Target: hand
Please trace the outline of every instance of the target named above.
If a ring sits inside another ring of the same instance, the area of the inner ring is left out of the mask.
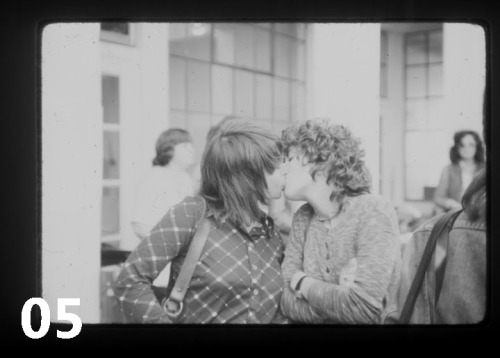
[[[296,288],[298,281],[303,277],[307,275],[305,273],[301,271],[298,271],[293,274],[291,279],[290,282],[290,287],[293,291]]]
[[[357,264],[357,260],[356,258],[352,258],[346,267],[342,268],[339,279],[339,285],[344,286],[349,286],[353,284],[355,280],[356,276]]]

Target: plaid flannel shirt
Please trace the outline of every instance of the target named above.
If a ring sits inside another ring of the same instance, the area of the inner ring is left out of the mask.
[[[197,264],[184,300],[184,310],[174,323],[284,323],[285,321],[279,311],[279,304],[283,287],[280,264],[283,258],[284,248],[280,235],[271,218],[264,216],[262,227],[253,228],[250,233],[227,222],[216,224],[211,211],[206,210],[211,226],[207,241]],[[152,291],[152,283],[169,262],[172,262],[171,279],[175,279],[178,275],[205,204],[203,198],[198,197],[188,197],[169,211],[130,255],[117,278],[115,289],[115,295],[119,300],[122,311],[129,321],[139,323],[172,323],[171,318],[167,316]]]

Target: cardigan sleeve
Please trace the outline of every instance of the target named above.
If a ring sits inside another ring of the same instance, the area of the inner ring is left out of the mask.
[[[285,257],[282,266],[282,270],[284,282],[284,288],[281,300],[281,309],[284,315],[293,321],[309,323],[321,323],[323,320],[313,309],[306,300],[297,298],[290,287],[290,280],[294,273],[298,271],[303,271],[303,253],[304,237],[306,226],[311,217],[308,211],[313,210],[305,204],[295,213],[292,224],[292,228],[287,246],[286,245]]]
[[[347,284],[337,284],[314,279],[307,293],[307,299],[313,311],[329,322],[352,324],[365,323],[380,323],[382,312],[384,308],[384,303],[393,274],[400,264],[400,245],[395,213],[387,202],[378,197],[374,197],[367,200],[358,214],[357,244],[358,248],[356,256],[357,264],[354,282]]]

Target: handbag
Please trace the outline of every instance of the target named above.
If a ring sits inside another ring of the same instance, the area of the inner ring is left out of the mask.
[[[411,285],[402,310],[398,323],[401,324],[408,324],[412,315],[417,297],[422,287],[423,280],[433,255],[435,252],[434,270],[435,268],[435,295],[434,300],[437,305],[443,281],[446,265],[446,253],[448,245],[449,233],[452,228],[455,221],[458,216],[463,210],[457,210],[459,211],[449,212],[442,216],[435,224],[429,237],[416,273]]]
[[[205,216],[205,207],[203,213],[196,227],[196,231],[190,245],[184,261],[178,275],[173,285],[171,280],[166,288],[162,288],[154,286],[152,287],[155,295],[161,304],[167,315],[172,318],[177,318],[181,313],[183,309],[183,301],[196,266],[204,246],[210,230],[210,222]]]

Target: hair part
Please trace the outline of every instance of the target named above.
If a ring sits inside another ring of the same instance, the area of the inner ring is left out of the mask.
[[[360,141],[352,136],[351,132],[346,126],[334,124],[325,118],[318,118],[294,123],[282,132],[282,138],[285,152],[288,156],[289,148],[297,148],[303,156],[305,161],[313,164],[311,175],[314,180],[317,173],[322,173],[327,177],[326,182],[333,184],[336,189],[330,196],[330,200],[337,199],[342,203],[346,197],[356,196],[370,192],[371,184],[371,176],[364,162],[364,152],[360,146]]]
[[[258,202],[269,205],[265,173],[272,173],[278,168],[282,160],[280,139],[265,129],[255,125],[247,120],[235,118],[219,124],[214,130],[205,148],[203,155],[201,167],[201,188],[200,193],[205,199],[209,207],[213,210],[216,220],[220,222],[227,220],[237,224],[247,224],[261,217],[262,213]]]
[[[153,166],[166,166],[171,160],[174,154],[176,144],[178,144],[187,142],[192,143],[192,138],[188,131],[180,128],[171,128],[161,133],[156,142],[156,155],[152,162]]]
[[[461,144],[462,139],[467,135],[472,136],[476,144],[476,152],[474,157],[474,161],[478,164],[481,164],[485,162],[485,151],[481,140],[478,133],[472,130],[462,130],[464,131],[459,131],[454,134],[454,145],[450,149],[450,159],[453,164],[457,164],[461,158],[459,153],[459,149]]]

